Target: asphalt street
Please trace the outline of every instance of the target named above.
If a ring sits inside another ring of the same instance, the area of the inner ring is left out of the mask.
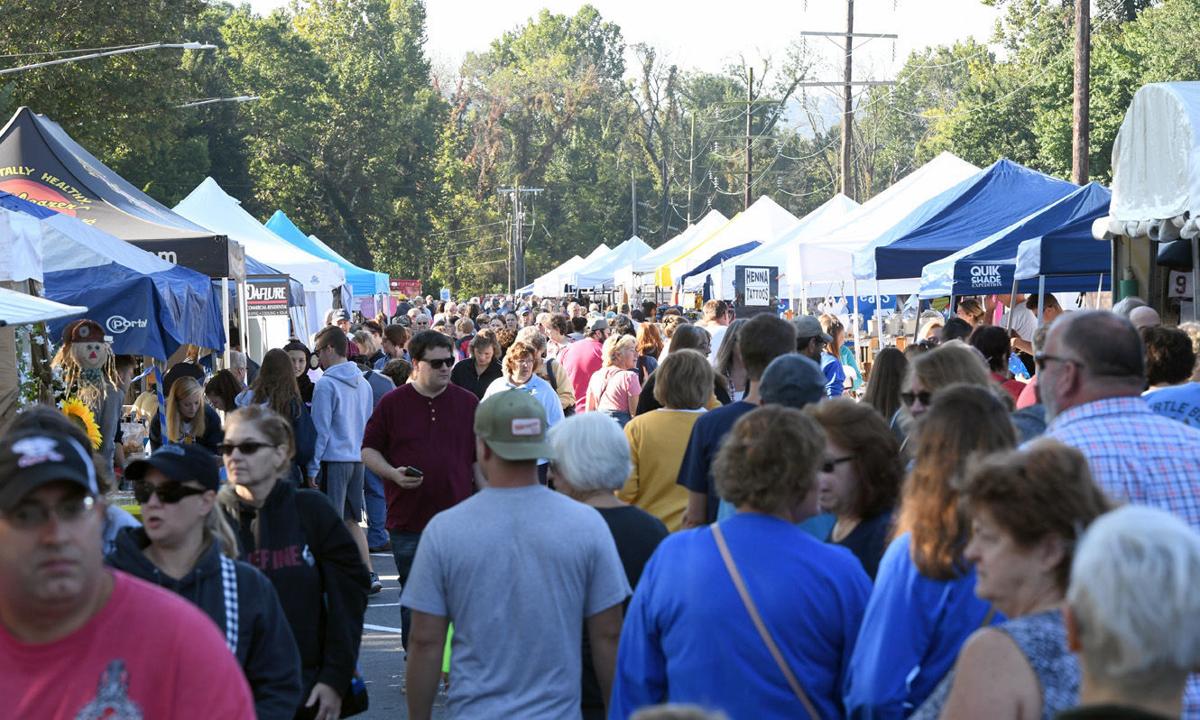
[[[395,720],[408,718],[404,688],[405,663],[401,644],[399,590],[394,562],[390,553],[371,553],[372,561],[384,587],[383,592],[370,597],[365,620],[359,659],[359,667],[367,686],[370,702],[369,712],[355,717],[373,720]],[[445,695],[440,693],[435,703],[434,718],[447,718]]]

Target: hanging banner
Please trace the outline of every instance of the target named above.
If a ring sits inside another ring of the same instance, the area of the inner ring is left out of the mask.
[[[422,289],[422,284],[420,280],[414,279],[389,278],[389,286],[391,294],[396,295],[403,295],[408,298],[412,298],[421,295]]]
[[[288,275],[253,275],[247,277],[246,286],[246,298],[249,317],[255,317],[288,315],[290,285]]]
[[[734,281],[735,301],[735,312],[740,317],[748,317],[763,312],[774,311],[778,297],[778,266],[748,266],[736,265]]]

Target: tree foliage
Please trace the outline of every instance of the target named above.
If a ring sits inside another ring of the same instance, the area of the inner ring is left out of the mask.
[[[0,63],[15,65],[58,56],[64,49],[120,46],[155,41],[199,40],[219,45],[216,52],[151,51],[0,76],[0,114],[24,105],[50,116],[112,168],[169,205],[210,174],[262,220],[277,208],[355,262],[469,293],[509,286],[510,203],[499,189],[516,186],[543,188],[538,197],[526,196],[523,221],[528,279],[603,242],[613,246],[635,233],[656,246],[714,207],[729,216],[741,210],[747,181],[746,132],[749,124],[751,196],[769,195],[799,217],[825,201],[839,188],[840,115],[825,95],[808,94],[798,84],[809,76],[813,60],[802,43],[780,58],[741,59],[716,74],[678,66],[651,45],[627,46],[619,26],[588,4],[571,15],[542,11],[448,72],[434,76],[426,54],[424,0],[296,0],[290,8],[262,16],[243,6],[200,0],[156,0],[151,12],[140,3],[5,0],[0,6]],[[854,192],[863,201],[944,150],[983,166],[1003,157],[1065,178],[1071,167],[1073,0],[982,0],[1003,9],[994,36],[914,51],[889,87],[872,87],[855,97]],[[1200,19],[1200,0],[1099,0],[1093,24],[1091,103],[1091,174],[1109,181],[1111,148],[1130,99],[1141,84],[1200,76],[1200,55],[1190,51]],[[256,94],[256,102],[179,108],[186,100]],[[752,67],[754,99],[747,100]]]

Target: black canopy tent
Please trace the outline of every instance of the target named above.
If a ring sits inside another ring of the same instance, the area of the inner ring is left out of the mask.
[[[245,283],[245,257],[243,248],[226,237],[189,221],[147,195],[102,163],[68,135],[55,121],[21,106],[0,132],[0,189],[34,203],[71,216],[172,263],[200,272],[214,279],[221,288],[223,315],[227,329],[231,315],[229,305],[229,281]],[[242,305],[236,313],[244,319],[245,309]]]
[[[107,233],[175,263],[215,278],[244,279],[244,253],[239,245],[178,215],[132,185],[98,160],[74,140],[53,120],[21,106],[0,132],[0,188],[26,200],[75,217]]]

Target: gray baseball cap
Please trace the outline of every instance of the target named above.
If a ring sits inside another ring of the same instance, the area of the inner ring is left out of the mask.
[[[806,338],[819,337],[824,343],[832,343],[833,339],[829,334],[825,333],[818,319],[813,316],[805,315],[794,318],[792,322],[796,329],[798,339]]]
[[[769,364],[760,380],[759,391],[763,404],[777,404],[798,409],[809,404],[815,404],[824,398],[827,380],[816,362],[805,356],[795,353],[790,353],[778,357]]]

